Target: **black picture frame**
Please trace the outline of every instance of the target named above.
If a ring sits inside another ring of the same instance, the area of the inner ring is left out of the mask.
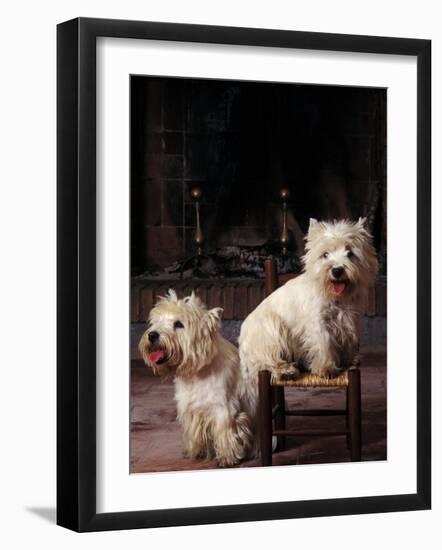
[[[57,25],[57,93],[58,264],[57,269],[58,290],[57,415],[57,524],[76,531],[92,531],[264,520],[419,510],[429,509],[431,505],[431,335],[430,293],[431,207],[431,40],[331,34],[261,29],[81,18]],[[317,50],[416,56],[417,62],[417,393],[417,492],[413,494],[235,505],[109,513],[96,513],[96,238],[96,75],[96,37],[110,37]]]

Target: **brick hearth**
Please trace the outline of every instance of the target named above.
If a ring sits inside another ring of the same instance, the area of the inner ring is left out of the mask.
[[[203,280],[199,279],[180,281],[157,280],[153,282],[134,279],[131,292],[131,318],[133,323],[146,322],[151,309],[159,297],[165,295],[169,288],[173,288],[180,297],[188,296],[193,290],[209,308],[220,307],[224,309],[223,320],[243,320],[265,297],[263,280],[245,279]],[[370,292],[366,313],[367,317],[386,317],[386,287],[385,280],[381,279]],[[284,276],[280,276],[282,282]]]

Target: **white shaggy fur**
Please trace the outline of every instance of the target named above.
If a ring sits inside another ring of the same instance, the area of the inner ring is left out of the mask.
[[[243,408],[239,395],[239,381],[241,373],[237,348],[222,337],[219,331],[221,308],[208,310],[194,294],[181,300],[172,289],[168,295],[160,300],[150,314],[149,327],[140,340],[139,347],[145,361],[153,370],[155,374],[164,375],[175,373],[175,398],[177,405],[177,417],[182,426],[184,451],[186,456],[194,458],[215,458],[220,466],[233,466],[248,455],[253,446],[251,420]]]
[[[365,219],[360,219],[356,223],[347,221],[321,222],[311,219],[306,242],[306,253],[303,259],[305,270],[301,275],[291,280],[267,297],[246,319],[242,325],[239,341],[239,348],[244,381],[243,391],[249,400],[250,410],[256,410],[256,380],[258,371],[265,369],[270,370],[274,378],[297,378],[300,368],[309,369],[312,373],[325,377],[334,377],[339,371],[340,367],[349,365],[357,354],[368,288],[374,283],[378,267],[376,256],[371,237],[365,227]],[[340,272],[338,277],[332,274]]]

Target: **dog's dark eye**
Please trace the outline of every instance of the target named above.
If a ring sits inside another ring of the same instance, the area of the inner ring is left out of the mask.
[[[346,257],[350,259],[354,257],[354,253],[350,250],[348,250],[346,255],[348,256]]]
[[[184,326],[181,321],[178,320],[174,322],[174,329],[184,328]]]
[[[327,257],[328,259],[328,252],[324,252],[326,253],[323,253],[322,258],[326,259]]]

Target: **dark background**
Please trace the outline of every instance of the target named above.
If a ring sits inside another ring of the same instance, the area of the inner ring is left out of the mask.
[[[284,186],[290,190],[289,211],[290,249],[295,255],[302,255],[302,238],[307,229],[310,216],[320,219],[368,217],[381,263],[381,272],[386,273],[386,90],[382,89],[149,77],[131,77],[131,262],[133,275],[162,269],[192,254],[195,216],[190,190],[197,184],[203,191],[201,218],[205,239],[205,252],[213,252],[217,247],[229,245],[255,246],[278,242],[281,229],[281,203],[279,192]]]

